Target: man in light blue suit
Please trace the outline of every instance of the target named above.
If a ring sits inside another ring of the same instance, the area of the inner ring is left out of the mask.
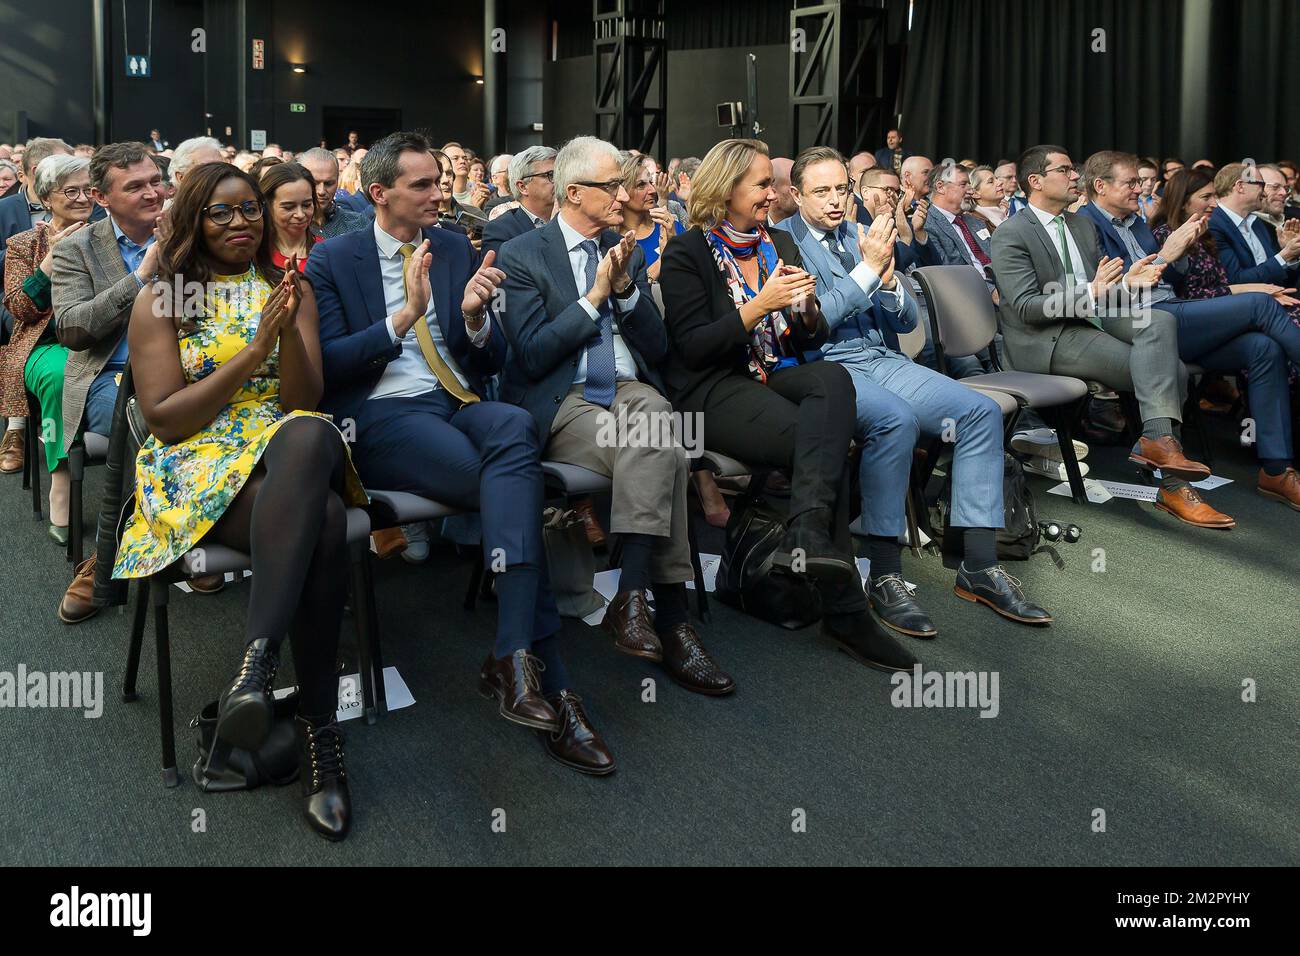
[[[914,445],[921,432],[954,441],[951,526],[964,529],[965,556],[957,575],[957,592],[985,603],[1004,616],[1021,622],[1047,624],[1052,616],[1026,600],[1018,585],[996,562],[996,529],[1003,526],[1002,476],[1003,472],[1002,415],[995,401],[907,358],[887,344],[887,334],[911,331],[917,323],[917,303],[894,271],[896,227],[890,215],[882,215],[869,225],[846,223],[843,215],[851,196],[844,159],[833,149],[816,146],[798,155],[791,176],[799,213],[774,227],[788,231],[798,243],[805,268],[817,277],[817,295],[832,335],[822,350],[825,359],[843,364],[855,383],[858,425],[864,440],[860,476],[871,566],[867,590],[870,603],[885,625],[915,637],[934,637],[937,630],[902,580],[900,539],[905,527],[904,505]]]

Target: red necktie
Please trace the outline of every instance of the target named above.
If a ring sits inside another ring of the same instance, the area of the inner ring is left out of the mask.
[[[952,222],[961,233],[970,250],[981,267],[988,267],[991,263],[989,256],[984,252],[977,242],[975,237],[959,212]]]

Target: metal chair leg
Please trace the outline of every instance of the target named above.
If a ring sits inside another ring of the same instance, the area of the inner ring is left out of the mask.
[[[464,610],[473,611],[476,606],[480,588],[484,574],[483,563],[484,559],[483,548],[474,549],[470,578],[463,602]]]
[[[1079,402],[1064,406],[1059,406],[1052,410],[1058,442],[1069,481],[1072,498],[1076,504],[1086,504],[1088,500],[1081,472],[1075,451],[1073,447],[1072,423],[1079,410]]]
[[[360,564],[366,596],[366,607],[370,665],[374,675],[373,689],[375,711],[378,718],[388,714],[384,676],[384,663],[373,576],[373,565],[367,549]]]
[[[357,634],[359,682],[364,719],[372,725],[376,719],[373,685],[375,677],[370,656],[371,645],[369,604],[373,597],[366,587],[365,576],[361,566],[368,556],[368,541],[349,545],[353,616]]]
[[[155,616],[154,623],[159,691],[159,714],[163,765],[162,772],[165,787],[174,788],[180,783],[176,762],[168,616],[169,585],[156,577],[150,579],[149,588]]]
[[[78,439],[70,446],[67,460],[70,473],[69,531],[67,559],[75,565],[81,563],[83,551],[83,486],[85,462],[85,445]]]
[[[126,669],[123,681],[122,699],[126,704],[137,701],[136,685],[144,632],[147,620],[150,595],[149,579],[140,579],[136,585],[136,599],[132,622]]]
[[[32,496],[32,506],[34,518],[38,521],[42,520],[40,463],[43,459],[39,437],[39,429],[42,421],[40,407],[30,391],[27,395],[28,417],[25,432],[25,456],[23,475],[23,490],[30,489]]]

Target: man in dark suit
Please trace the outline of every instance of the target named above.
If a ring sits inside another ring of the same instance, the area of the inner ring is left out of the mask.
[[[377,210],[374,226],[324,241],[312,252],[307,271],[318,301],[326,393],[321,405],[355,438],[354,455],[359,474],[367,486],[415,493],[481,513],[484,565],[497,572],[498,636],[480,674],[480,690],[497,699],[501,716],[514,723],[543,731],[551,755],[593,773],[614,769],[608,752],[574,736],[574,719],[546,699],[571,694],[555,644],[560,622],[547,580],[541,529],[543,490],[536,428],[530,415],[507,404],[483,401],[485,379],[501,369],[507,345],[487,309],[503,277],[490,254],[476,270],[472,248],[459,237],[436,227],[440,169],[424,136],[402,131],[373,144],[362,165],[362,184]]]
[[[903,162],[913,155],[903,148],[903,137],[899,129],[890,129],[887,134],[885,148],[878,150],[875,154],[875,159],[877,166],[900,173]]]
[[[986,220],[963,211],[962,207],[969,185],[969,175],[962,166],[942,164],[933,167],[929,175],[930,209],[926,221],[926,229],[943,265],[969,265],[976,269],[992,293],[995,288],[990,270],[991,262],[990,251],[991,233]]]
[[[1186,253],[1207,229],[1205,216],[1191,216],[1159,246],[1138,213],[1139,184],[1137,156],[1115,151],[1102,151],[1089,156],[1084,169],[1090,201],[1079,213],[1095,224],[1104,254],[1122,261],[1126,269],[1151,254],[1168,266],[1149,294],[1149,304],[1173,314],[1177,322],[1179,357],[1208,369],[1227,372],[1248,369],[1250,410],[1257,424],[1257,450],[1261,467],[1258,479],[1260,492],[1300,510],[1300,478],[1293,467],[1287,361],[1300,364],[1300,329],[1292,323],[1289,313],[1270,295],[1254,292],[1188,301],[1181,297],[1189,266]]]
[[[606,611],[603,626],[614,635],[617,650],[663,663],[670,676],[689,690],[712,695],[731,693],[735,683],[711,661],[689,619],[685,582],[693,579],[687,525],[687,461],[657,367],[667,353],[667,331],[649,288],[644,257],[631,230],[621,237],[614,230],[622,221],[622,204],[627,201],[616,147],[586,135],[569,141],[556,157],[553,174],[561,208],[553,221],[502,246],[505,310],[501,318],[510,342],[510,358],[502,377],[502,397],[530,411],[545,442],[545,457],[594,470],[613,479],[611,530],[623,537],[619,589]],[[656,603],[652,621],[646,594],[652,588]]]
[[[1257,168],[1231,162],[1218,171],[1214,183],[1219,202],[1210,215],[1209,227],[1230,284],[1247,283],[1263,283],[1288,286],[1294,284],[1300,274],[1300,233],[1291,231],[1285,246],[1280,245],[1275,231],[1255,215],[1266,205],[1265,182]]]
[[[993,234],[991,245],[993,269],[1001,299],[1000,318],[1007,357],[1016,370],[1074,376],[1135,393],[1142,422],[1142,434],[1129,457],[1138,464],[1163,470],[1156,507],[1200,527],[1231,528],[1236,522],[1217,512],[1186,482],[1208,478],[1209,468],[1186,458],[1175,433],[1186,396],[1186,370],[1178,358],[1177,320],[1168,310],[1135,308],[1132,298],[1155,285],[1164,269],[1151,255],[1137,260],[1125,273],[1123,260],[1101,255],[1093,221],[1065,211],[1079,199],[1079,175],[1063,147],[1042,144],[1025,151],[1017,164],[1019,182],[1030,204],[1002,223]]]
[[[541,227],[551,219],[555,193],[553,180],[556,150],[543,146],[531,146],[512,156],[508,169],[509,186],[518,206],[490,220],[483,229],[482,251],[484,255],[497,250],[508,240]]]

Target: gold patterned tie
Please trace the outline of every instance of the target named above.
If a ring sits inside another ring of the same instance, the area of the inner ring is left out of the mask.
[[[424,358],[442,387],[465,405],[481,401],[478,396],[463,386],[438,351],[428,327],[427,316],[422,316],[416,320],[414,327],[417,340]],[[401,245],[400,252],[403,258],[403,277],[405,297],[409,302],[409,287],[407,283],[407,269],[415,249],[414,244],[406,243]]]

